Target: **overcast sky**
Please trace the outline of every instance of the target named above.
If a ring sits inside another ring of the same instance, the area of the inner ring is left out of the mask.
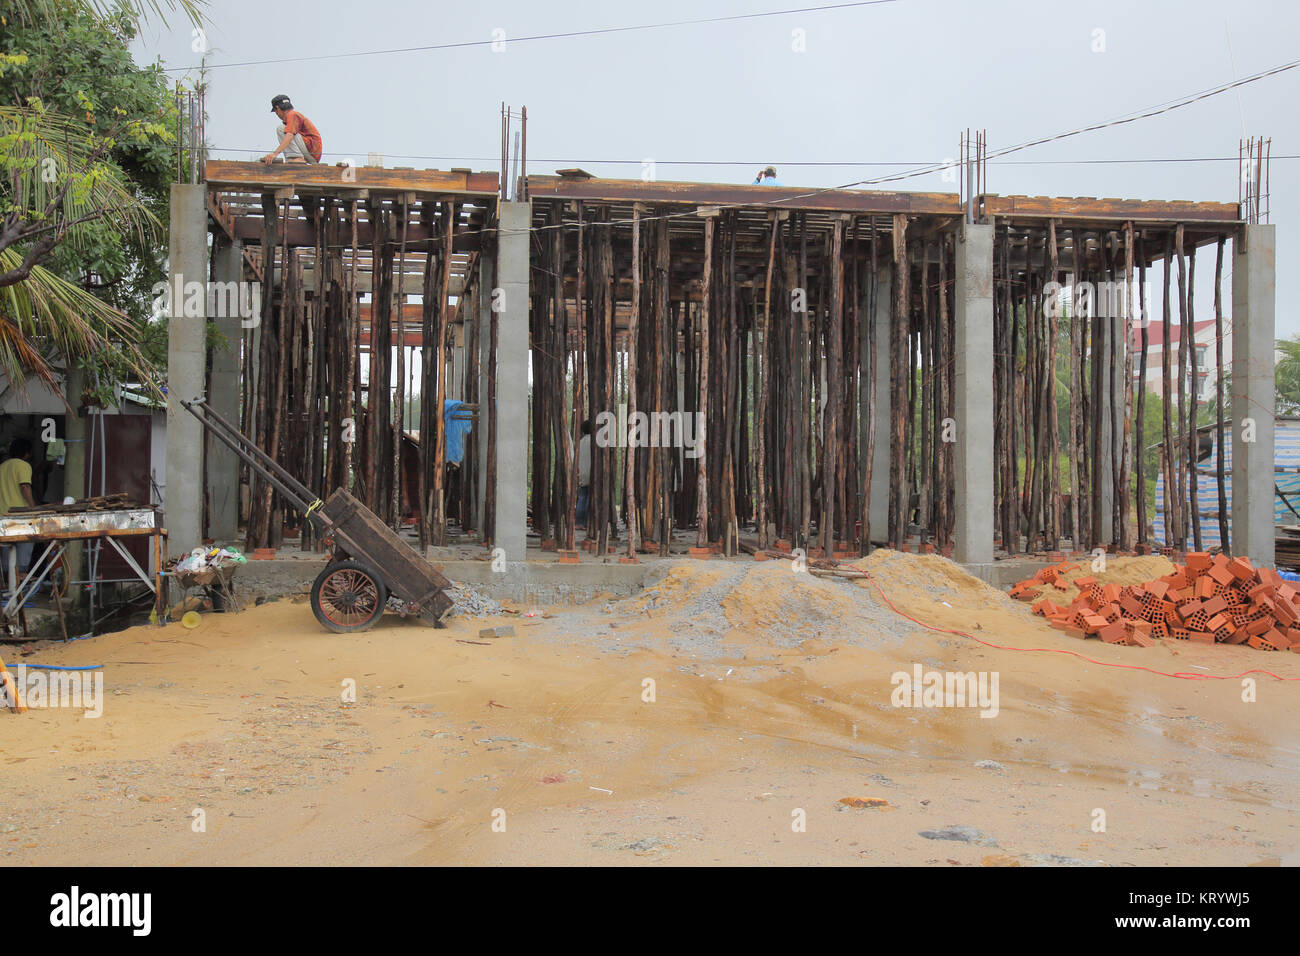
[[[784,10],[809,5],[812,0],[662,0],[658,3],[602,2],[359,3],[336,0],[210,0],[206,36],[209,63],[208,136],[216,158],[252,159],[275,146],[270,97],[283,92],[321,129],[327,163],[381,153],[390,167],[499,169],[500,103],[528,107],[529,173],[578,165],[598,176],[640,178],[643,160],[654,159],[656,178],[749,183],[760,166],[774,163],[788,185],[832,186],[878,177],[955,156],[959,133],[967,127],[987,129],[989,151],[1142,111],[1295,60],[1300,54],[1300,3],[1192,0],[1099,2],[909,0],[724,22],[529,41],[522,37]],[[1006,194],[1238,201],[1236,150],[1243,135],[1272,136],[1271,221],[1278,224],[1278,335],[1300,334],[1286,276],[1300,246],[1295,172],[1300,170],[1297,131],[1300,67],[1153,118],[1039,146],[990,163],[987,189]],[[159,58],[180,78],[201,59],[190,27],[172,13],[168,29],[152,23],[135,49],[140,63]],[[230,64],[477,41],[483,46],[221,68]],[[1202,252],[1197,317],[1211,317],[1212,252]],[[878,188],[951,191],[955,186],[934,173]],[[1218,163],[1079,163],[1084,160],[1166,160],[1220,158]],[[488,44],[495,36],[506,40],[499,53]]]

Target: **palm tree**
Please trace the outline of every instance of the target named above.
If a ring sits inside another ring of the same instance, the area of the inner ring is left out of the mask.
[[[1275,344],[1278,351],[1282,353],[1282,358],[1277,361],[1275,368],[1276,407],[1277,413],[1294,414],[1300,410],[1300,336],[1285,340],[1277,340]]]
[[[83,95],[84,120],[51,112],[34,96],[21,105],[0,105],[0,369],[19,390],[32,375],[59,394],[53,363],[59,357],[73,363],[96,357],[118,362],[152,387],[135,343],[139,334],[126,315],[43,266],[60,247],[78,251],[91,223],[107,223],[123,234],[143,239],[161,239],[162,225],[137,196],[127,176],[109,156],[117,143],[144,143],[170,137],[163,123],[127,122],[118,114],[96,123],[94,101]],[[19,23],[63,16],[72,10],[100,18],[126,13],[137,18],[177,9],[198,26],[202,0],[12,0],[5,15]],[[27,60],[22,54],[0,54],[0,73]]]

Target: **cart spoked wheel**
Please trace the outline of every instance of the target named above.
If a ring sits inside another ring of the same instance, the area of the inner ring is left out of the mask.
[[[324,627],[335,632],[352,632],[366,629],[373,625],[383,613],[388,600],[388,589],[376,571],[365,563],[349,559],[330,564],[318,575],[311,590],[310,601],[315,616]]]

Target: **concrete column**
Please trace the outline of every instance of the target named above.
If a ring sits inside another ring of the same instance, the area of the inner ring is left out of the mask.
[[[993,228],[992,224],[964,224],[956,245],[954,304],[956,340],[954,344],[956,441],[954,453],[955,509],[954,559],[961,563],[990,565],[993,559],[993,455],[994,433],[993,400]]]
[[[202,394],[206,368],[206,296],[208,273],[206,185],[172,184],[170,198],[169,263],[170,302],[168,354],[168,389],[166,470],[164,493],[165,516],[171,551],[188,551],[201,543],[204,432],[199,423],[179,402]],[[195,286],[189,284],[198,283],[204,294],[188,296]],[[190,311],[201,311],[200,315],[186,315],[187,305]]]
[[[494,546],[504,548],[507,562],[523,562],[526,556],[526,502],[528,453],[529,321],[529,271],[531,202],[510,202],[499,204],[500,228],[496,267],[496,286],[502,297],[502,307],[497,316],[499,327],[496,369],[497,395],[496,410],[497,430]]]
[[[880,266],[877,272],[877,286],[874,321],[875,325],[876,374],[875,393],[876,415],[870,505],[871,536],[878,540],[888,540],[890,450],[889,445],[889,423],[892,415],[890,380],[891,354],[890,342],[892,318],[892,265]]]
[[[232,243],[218,245],[213,251],[213,278],[219,289],[215,301],[225,306],[218,309],[213,321],[227,344],[213,348],[209,377],[208,402],[217,412],[233,424],[239,422],[241,355],[243,328],[238,305],[255,300],[243,294],[243,244],[237,240]],[[210,435],[206,442],[208,513],[208,536],[221,543],[233,543],[237,534],[239,503],[239,459],[229,448]]]
[[[478,373],[478,387],[479,409],[474,426],[477,431],[476,450],[476,480],[477,484],[475,521],[481,535],[484,530],[484,522],[487,485],[488,439],[490,373],[490,341],[492,290],[495,282],[494,261],[489,257],[484,256],[479,258],[480,282],[479,306],[476,318],[479,324],[478,335],[479,356]]]
[[[1233,555],[1246,556],[1259,567],[1275,565],[1274,496],[1274,422],[1275,276],[1276,226],[1269,224],[1245,225],[1233,244],[1232,307],[1232,460],[1231,542]]]

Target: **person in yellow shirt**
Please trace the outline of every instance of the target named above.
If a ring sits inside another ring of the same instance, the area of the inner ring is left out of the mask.
[[[8,514],[11,509],[36,506],[32,489],[32,443],[28,438],[18,437],[10,443],[9,458],[0,464],[0,513]],[[21,577],[30,567],[33,546],[33,542],[24,542],[13,546],[17,549],[17,569]],[[6,582],[9,563],[9,547],[2,547],[0,551],[0,570],[5,576]]]

